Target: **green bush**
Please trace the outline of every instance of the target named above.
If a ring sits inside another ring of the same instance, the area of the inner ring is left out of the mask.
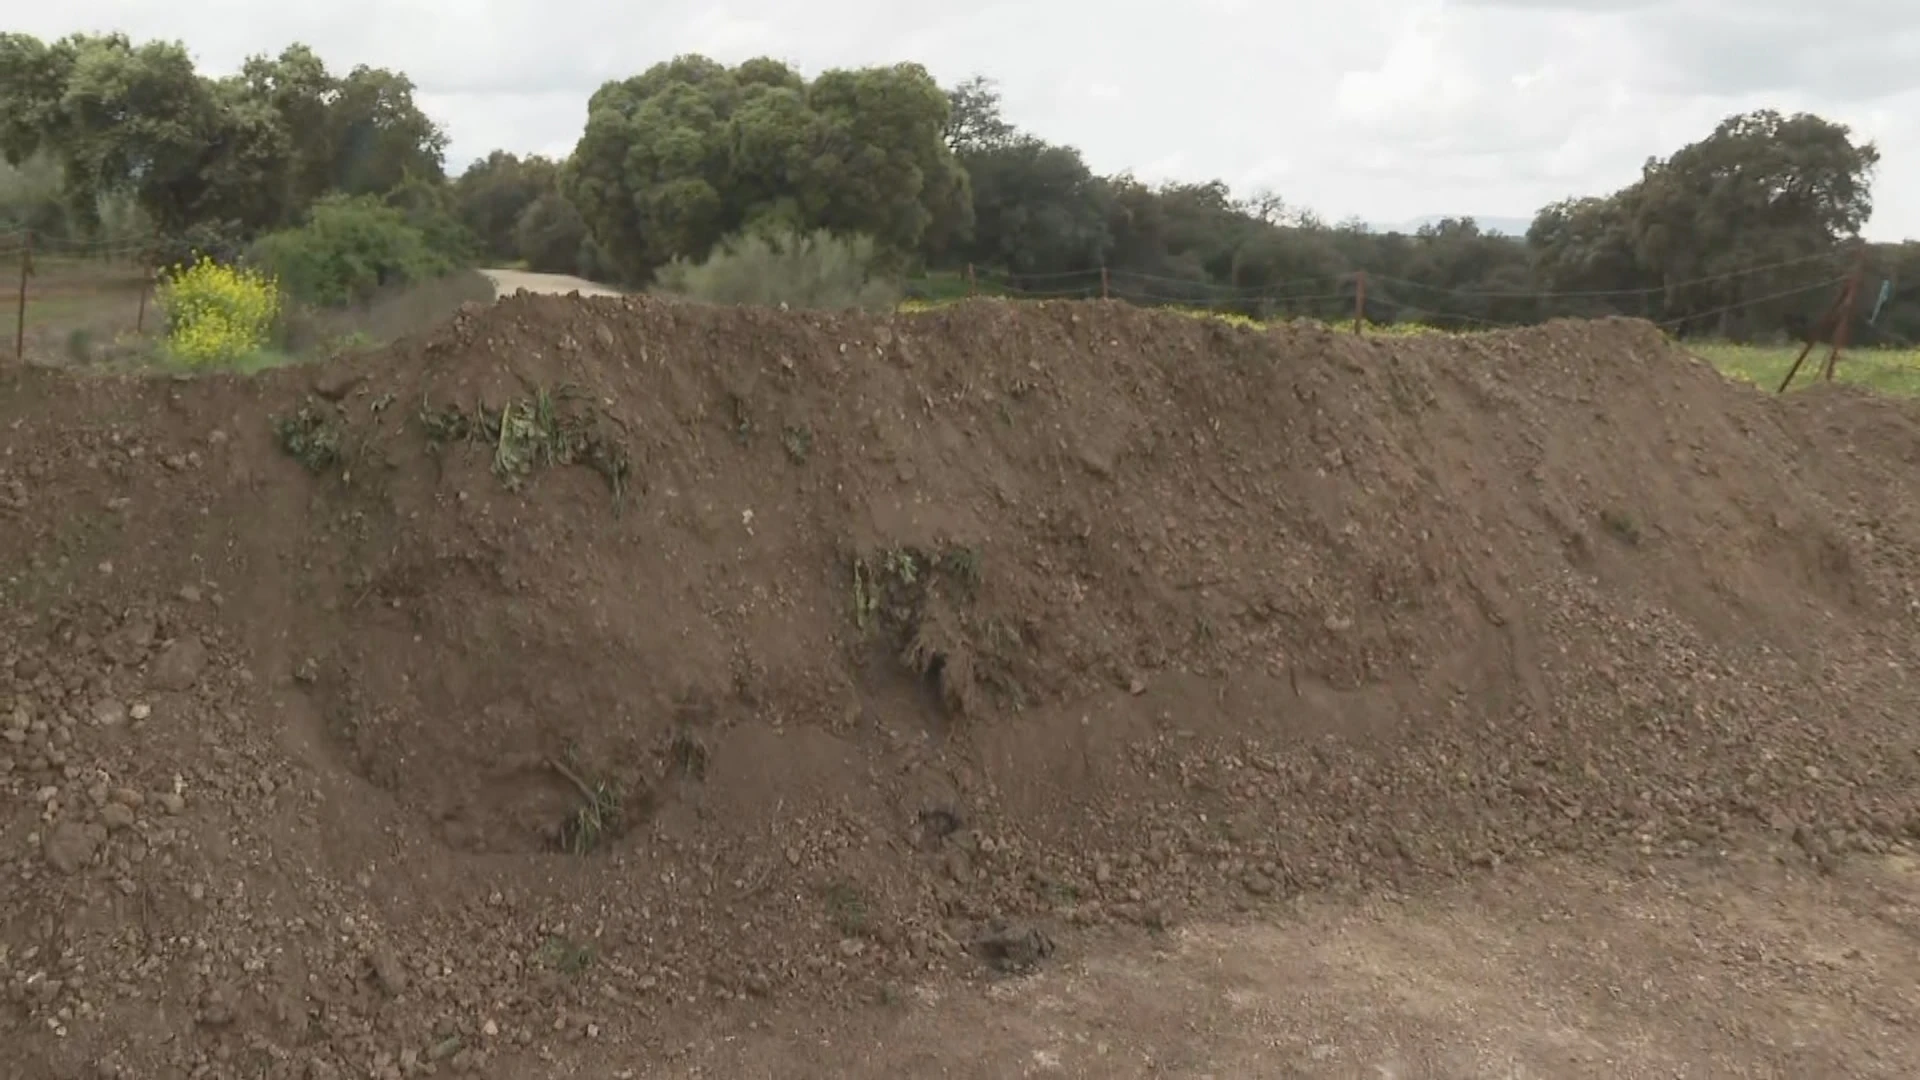
[[[877,271],[875,242],[864,236],[835,236],[823,230],[807,234],[762,232],[727,239],[707,260],[697,264],[678,259],[662,268],[655,277],[660,290],[707,303],[826,309],[892,310],[903,294],[899,283]]]
[[[294,299],[320,306],[339,307],[367,300],[384,286],[412,283],[439,277],[455,269],[459,253],[437,250],[425,233],[409,221],[407,212],[371,196],[331,196],[316,201],[304,226],[264,235],[254,246],[254,260],[270,269]]]

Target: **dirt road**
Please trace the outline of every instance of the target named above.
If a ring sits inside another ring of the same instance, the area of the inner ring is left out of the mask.
[[[577,292],[582,296],[613,296],[622,295],[619,290],[574,276],[505,269],[483,269],[482,273],[494,282],[498,296],[504,297],[523,290],[531,293],[561,295]]]
[[[1488,878],[1439,895],[1310,902],[1239,925],[1201,925],[1157,935],[1121,934],[1093,942],[1030,979],[978,985],[895,987],[864,1012],[826,1017],[790,1006],[707,1030],[673,1070],[632,1074],[764,1077],[1291,1077],[1354,1080],[1713,1077],[1891,1077],[1907,1075],[1920,1055],[1920,970],[1912,948],[1920,929],[1920,864],[1907,857],[1857,863],[1830,877],[1786,868],[1758,849],[1700,861],[1602,869],[1564,861]]]

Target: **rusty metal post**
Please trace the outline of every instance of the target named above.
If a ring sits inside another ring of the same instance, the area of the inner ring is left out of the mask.
[[[1784,393],[1797,374],[1815,343],[1810,336],[1786,374],[1776,392]]]
[[[1788,389],[1816,343],[1816,335],[1810,334],[1802,349],[1784,377],[1776,392],[1783,393]],[[1848,300],[1849,293],[1856,283],[1856,278],[1850,277],[1822,317],[1817,325],[1823,326],[1834,320]],[[1837,324],[1830,337],[1838,334]]]
[[[1831,337],[1831,347],[1824,365],[1823,377],[1825,381],[1832,381],[1840,354],[1847,344],[1850,333],[1850,323],[1864,273],[1865,251],[1864,243],[1856,257],[1855,265],[1849,276],[1839,307],[1838,316]]]

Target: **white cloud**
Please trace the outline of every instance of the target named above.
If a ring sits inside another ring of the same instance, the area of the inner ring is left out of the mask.
[[[14,12],[10,28],[46,36],[101,29],[185,40],[208,70],[232,70],[245,55],[306,41],[340,70],[361,62],[406,70],[451,135],[456,166],[495,147],[563,154],[583,123],[586,98],[597,86],[683,52],[702,51],[728,62],[768,53],[812,72],[830,66],[918,60],[947,82],[980,72],[999,80],[1010,118],[1042,136],[1079,146],[1094,168],[1155,178],[1224,179],[1246,188],[1263,184],[1325,217],[1397,221],[1437,212],[1519,216],[1561,196],[1609,191],[1634,178],[1643,160],[1705,135],[1722,116],[1751,107],[1815,110],[1877,140],[1883,155],[1873,236],[1920,236],[1920,87],[1909,73],[1920,66],[1920,6],[1909,0],[1834,0],[1816,11],[1795,0],[1361,0],[1338,6],[1195,0],[1174,9],[1150,0],[1054,0],[1046,5],[998,0],[918,15],[883,0],[822,0],[800,8],[768,0],[617,2],[613,0],[345,0],[322,6],[230,0],[185,5],[72,0]]]

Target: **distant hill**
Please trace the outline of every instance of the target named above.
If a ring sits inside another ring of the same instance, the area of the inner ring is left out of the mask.
[[[1390,232],[1413,233],[1425,225],[1438,223],[1448,217],[1472,216],[1482,230],[1491,233],[1499,233],[1518,238],[1524,237],[1532,221],[1531,217],[1462,215],[1434,214],[1395,223],[1370,223],[1374,232]]]

